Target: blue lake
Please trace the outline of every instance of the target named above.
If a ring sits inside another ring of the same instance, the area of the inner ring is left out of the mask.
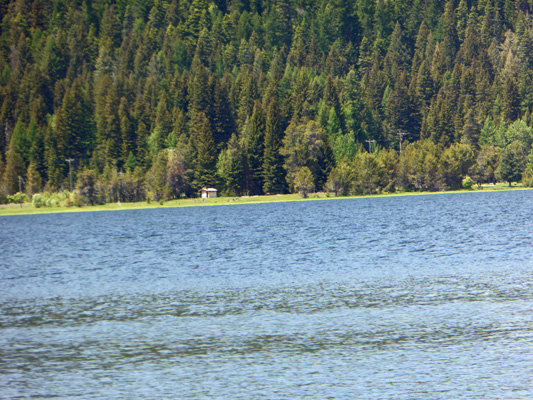
[[[323,201],[0,217],[0,399],[397,399],[533,399],[533,191],[518,191],[331,200]]]

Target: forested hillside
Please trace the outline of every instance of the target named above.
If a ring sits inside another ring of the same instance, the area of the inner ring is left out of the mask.
[[[196,195],[200,187],[212,186],[229,195],[325,190],[341,194],[404,190],[446,190],[460,187],[469,175],[474,182],[533,180],[532,142],[533,68],[533,1],[487,0],[215,0],[0,0],[0,202],[21,189],[27,194],[73,190],[77,201],[91,204],[109,201],[157,200]]]

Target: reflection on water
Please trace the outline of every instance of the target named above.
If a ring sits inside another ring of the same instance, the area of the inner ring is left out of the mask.
[[[78,398],[83,399],[178,398],[256,399],[494,398],[527,399],[533,396],[533,274],[531,268],[532,192],[517,192],[350,200],[185,209],[17,217],[0,219],[0,398]]]

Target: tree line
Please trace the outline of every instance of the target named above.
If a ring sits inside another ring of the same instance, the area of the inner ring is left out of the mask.
[[[533,63],[532,4],[526,0],[356,0],[116,0],[4,0],[0,2],[0,196],[2,203],[22,188],[27,195],[70,191],[73,201],[91,204],[113,201],[161,200],[196,195],[201,187],[212,186],[231,196],[331,190],[339,195],[391,191],[443,190],[496,181],[533,183],[532,129]]]

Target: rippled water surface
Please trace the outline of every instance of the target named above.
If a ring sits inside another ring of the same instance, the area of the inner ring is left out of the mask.
[[[533,191],[334,200],[327,201],[4,217],[0,218],[0,398],[115,399],[533,399]]]

